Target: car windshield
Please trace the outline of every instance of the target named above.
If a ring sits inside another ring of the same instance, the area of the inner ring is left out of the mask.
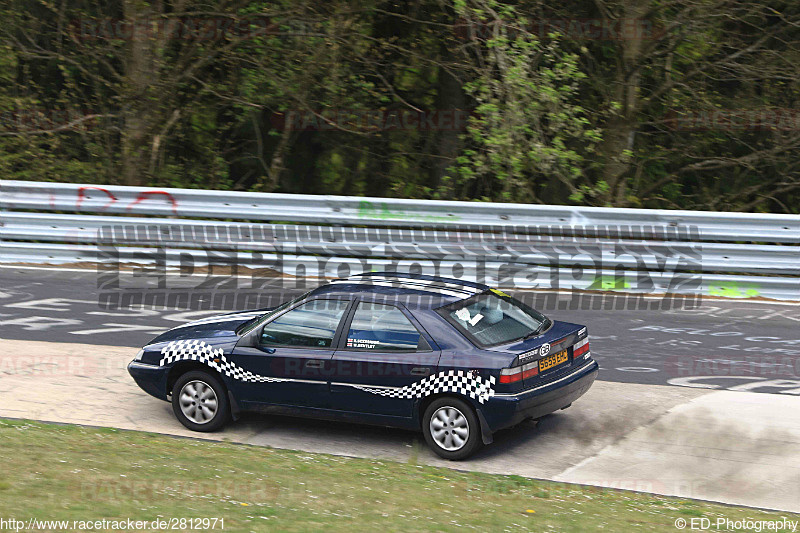
[[[307,297],[312,291],[308,291],[299,296],[280,305],[273,309],[267,311],[262,315],[257,316],[238,326],[235,333],[240,336],[251,330],[254,325],[262,323],[269,317],[283,310]]]
[[[539,334],[548,328],[552,322],[546,316],[500,291],[493,290],[441,308],[438,312],[480,346],[503,344],[526,337]]]

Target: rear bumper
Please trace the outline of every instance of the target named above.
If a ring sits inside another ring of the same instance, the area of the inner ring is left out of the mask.
[[[167,400],[166,393],[166,388],[168,372],[169,368],[138,362],[140,361],[131,361],[127,367],[129,373],[140,388],[149,394],[162,400]]]
[[[512,426],[528,418],[537,418],[566,407],[581,396],[590,388],[597,376],[599,367],[596,361],[590,359],[587,363],[554,382],[544,384],[530,390],[514,394],[495,394],[481,409],[483,416],[492,432]]]

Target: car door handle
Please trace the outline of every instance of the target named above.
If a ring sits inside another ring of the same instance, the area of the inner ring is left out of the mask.
[[[306,369],[307,368],[323,368],[324,364],[324,361],[320,360],[308,360],[305,364]]]
[[[416,367],[411,369],[410,373],[413,375],[424,375],[426,376],[430,374],[430,368],[426,367]]]

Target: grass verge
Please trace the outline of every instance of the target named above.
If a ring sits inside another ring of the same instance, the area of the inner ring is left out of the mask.
[[[492,475],[386,461],[360,459],[178,438],[145,433],[0,419],[0,518],[59,520],[153,520],[161,518],[224,518],[224,531],[252,531],[369,530],[402,531],[523,530],[575,532],[588,530],[625,531],[641,527],[651,530],[676,532],[675,520],[705,517],[715,523],[717,518],[760,520],[800,519],[797,515],[731,507],[699,501],[533,480],[516,476]]]

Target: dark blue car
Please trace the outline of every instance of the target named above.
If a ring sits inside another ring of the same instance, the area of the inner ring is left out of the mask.
[[[501,291],[481,284],[437,277],[373,273],[336,280],[273,309],[229,314],[193,322],[167,331],[144,347],[127,369],[140,387],[151,395],[172,402],[175,415],[186,427],[198,431],[214,431],[243,411],[265,411],[422,430],[429,445],[441,457],[457,460],[470,456],[483,444],[491,443],[493,433],[528,418],[536,418],[566,407],[586,392],[596,378],[599,366],[590,356],[586,326],[552,320]]]

